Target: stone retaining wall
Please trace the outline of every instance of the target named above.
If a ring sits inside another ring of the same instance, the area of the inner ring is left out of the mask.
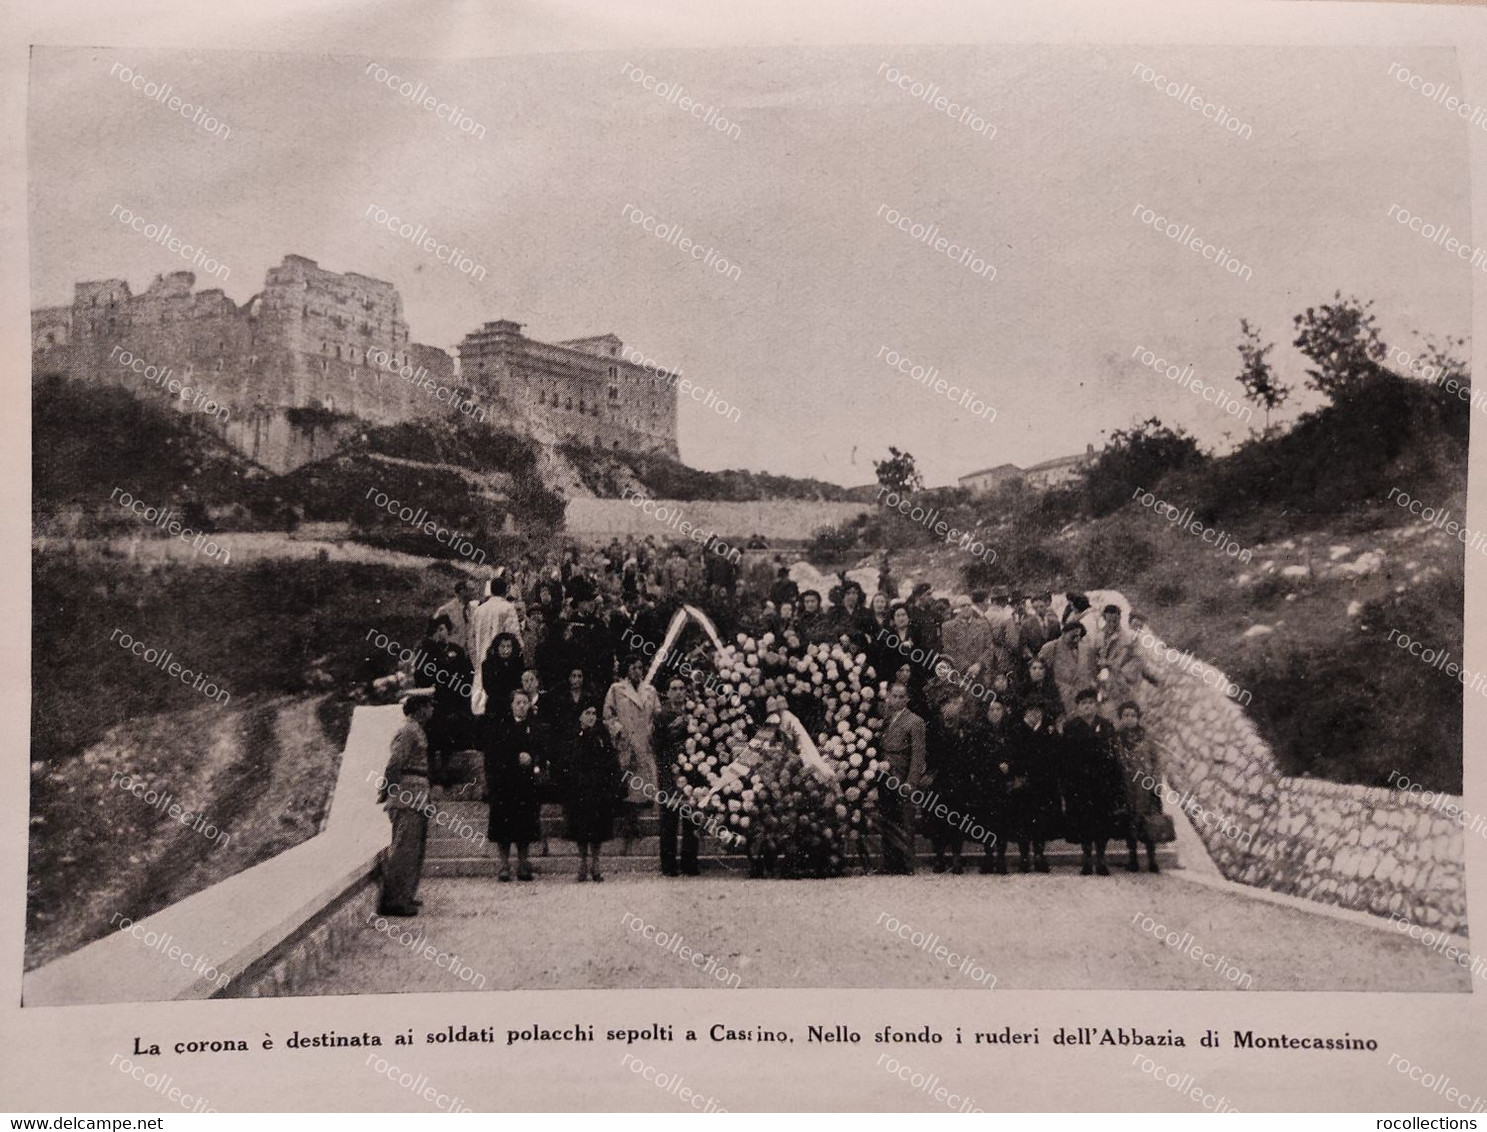
[[[1281,774],[1269,749],[1241,708],[1221,690],[1232,685],[1215,668],[1155,646],[1147,650],[1152,672],[1163,682],[1147,699],[1149,729],[1160,745],[1167,783],[1183,797],[1182,804],[1220,871],[1230,880],[1381,916],[1396,913],[1416,924],[1462,935],[1467,933],[1463,825],[1442,807],[1461,800],[1437,795],[1433,804],[1407,792],[1288,777]]]

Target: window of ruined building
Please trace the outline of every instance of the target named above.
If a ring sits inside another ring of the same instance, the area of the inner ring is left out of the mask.
[[[565,402],[564,409],[571,411],[572,407],[572,399],[568,398]]]
[[[611,364],[608,368],[608,375],[611,380],[617,379],[618,372],[617,367]]]
[[[579,404],[579,410],[580,414],[586,413],[586,406],[584,400],[580,399]]]

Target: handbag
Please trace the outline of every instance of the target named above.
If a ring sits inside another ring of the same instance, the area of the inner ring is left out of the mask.
[[[1174,819],[1170,815],[1163,813],[1146,814],[1143,820],[1144,826],[1144,840],[1154,843],[1168,843],[1176,840]]]

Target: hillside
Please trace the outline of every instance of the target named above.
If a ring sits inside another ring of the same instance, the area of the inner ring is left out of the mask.
[[[1024,591],[1116,588],[1127,594],[1163,640],[1216,665],[1250,695],[1246,707],[1288,773],[1381,786],[1402,775],[1429,788],[1460,792],[1462,783],[1462,685],[1389,641],[1391,628],[1462,661],[1465,552],[1461,542],[1390,501],[1391,489],[1464,519],[1470,404],[1438,387],[1374,367],[1348,390],[1278,435],[1253,439],[1228,456],[1212,458],[1155,421],[1117,435],[1079,484],[1043,495],[1014,487],[974,502],[959,489],[924,492],[921,500],[996,551],[994,562],[975,561],[957,548],[934,543],[925,529],[883,509],[852,527],[818,536],[814,556],[832,567],[857,563],[877,545],[891,547],[893,575],[956,589],[1002,583]],[[1131,498],[1141,487],[1237,544],[1233,557]]]

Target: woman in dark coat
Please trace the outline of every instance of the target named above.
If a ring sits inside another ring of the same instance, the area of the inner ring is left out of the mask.
[[[871,614],[863,606],[863,592],[856,582],[848,582],[841,592],[839,605],[834,608],[830,616],[832,627],[837,639],[846,635],[850,640],[853,653],[865,651],[876,629]]]
[[[1137,840],[1145,843],[1149,872],[1159,872],[1152,823],[1163,811],[1160,791],[1161,773],[1156,754],[1141,723],[1141,708],[1134,700],[1119,704],[1114,743],[1122,765],[1128,820],[1126,839],[1128,851],[1127,871],[1138,872]]]
[[[528,857],[529,843],[540,837],[540,785],[547,760],[541,733],[530,714],[530,698],[519,685],[509,696],[509,705],[501,716],[489,711],[484,718],[484,760],[487,795],[489,801],[488,840],[497,846],[502,861],[498,881],[509,882],[511,878],[509,856],[511,846],[515,844],[518,856],[518,881],[534,880]]]
[[[512,633],[502,633],[493,638],[482,661],[482,685],[488,698],[487,714],[500,718],[505,715],[512,691],[521,686],[521,679],[525,666],[520,646]]]
[[[1109,723],[1098,715],[1097,694],[1094,689],[1083,689],[1077,694],[1075,714],[1063,725],[1063,790],[1067,826],[1064,838],[1082,847],[1082,875],[1110,876],[1105,856],[1108,839],[1124,837],[1128,827],[1124,774]]]
[[[577,844],[580,860],[577,880],[600,882],[604,879],[599,867],[600,845],[613,836],[614,819],[620,802],[627,794],[619,761],[607,729],[599,725],[599,705],[589,701],[581,708],[575,730],[568,736],[559,771],[567,836]]]
[[[971,767],[972,815],[979,828],[974,834],[983,840],[985,851],[979,867],[981,874],[1007,875],[1006,856],[1008,842],[1016,840],[1025,841],[1028,834],[1019,818],[1025,801],[1027,773],[1013,740],[1014,724],[1006,704],[999,700],[991,700],[986,704],[984,725],[979,729],[977,750]],[[1010,803],[1018,801],[1016,809]]]
[[[1022,721],[1013,728],[1011,746],[1015,759],[1014,768],[1022,770],[1023,785],[1008,792],[1007,819],[1018,830],[1019,871],[1030,872],[1029,846],[1034,854],[1030,868],[1042,873],[1051,871],[1045,856],[1046,840],[1060,835],[1062,823],[1062,800],[1060,792],[1060,738],[1053,730],[1042,700],[1035,697],[1022,706]]]

